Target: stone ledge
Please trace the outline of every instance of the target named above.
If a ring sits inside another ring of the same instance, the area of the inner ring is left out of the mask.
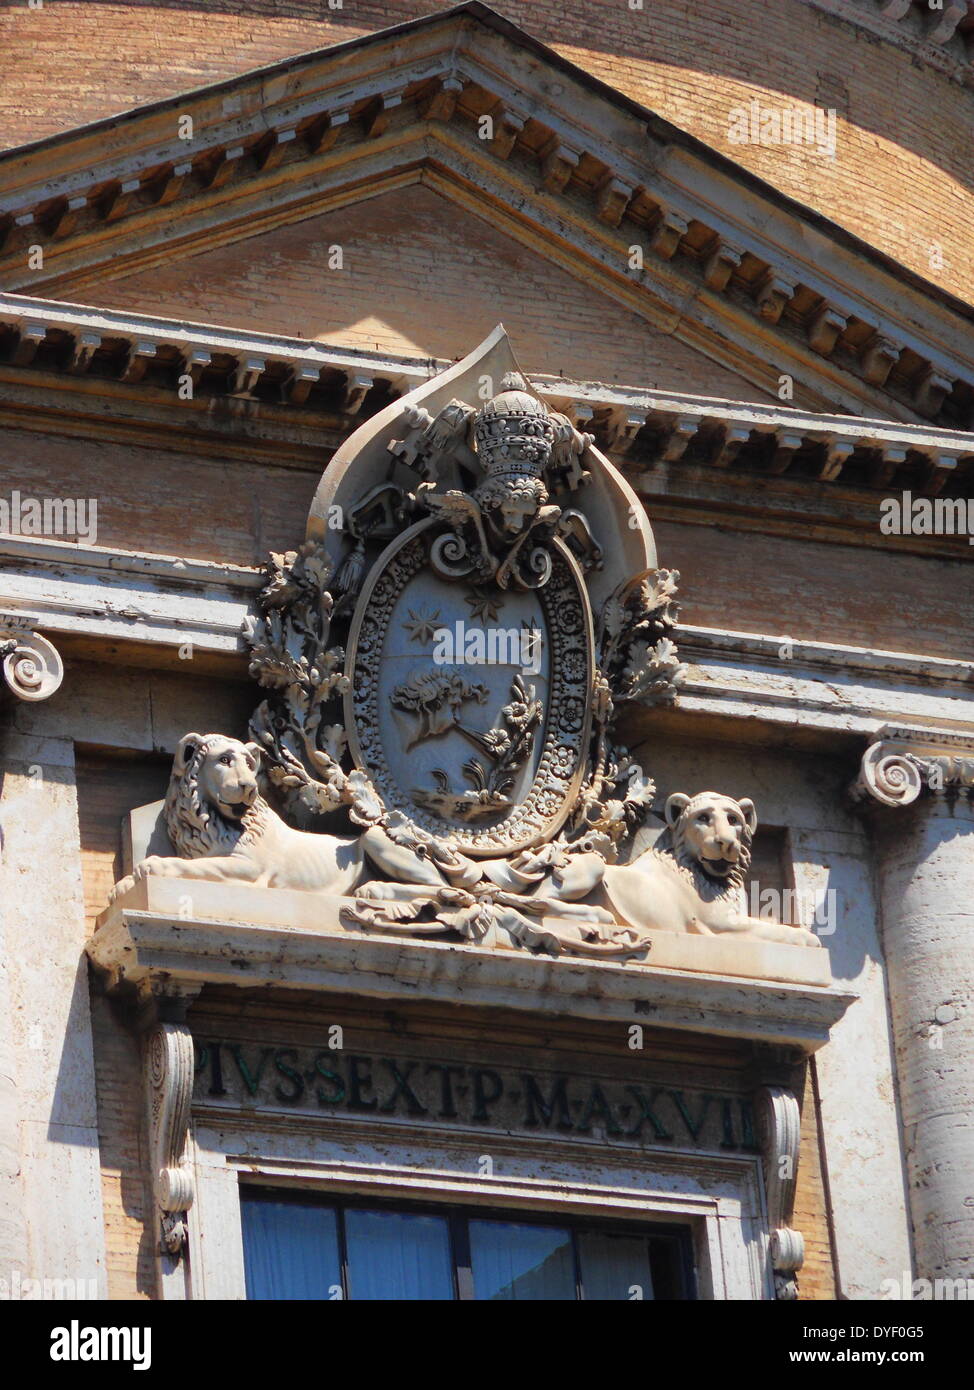
[[[87,951],[95,966],[109,976],[109,989],[193,990],[207,983],[356,993],[377,998],[416,998],[650,1025],[792,1046],[811,1053],[828,1041],[829,1031],[857,996],[830,987],[828,953],[803,947],[654,933],[650,952],[651,964],[535,955],[526,951],[490,950],[466,944],[346,930],[336,925],[341,899],[322,895],[181,880],[150,879],[134,888],[103,914]]]
[[[132,358],[162,369],[152,377],[152,387],[176,404],[175,424],[198,419],[196,398],[260,399],[263,409],[296,410],[305,421],[324,414],[350,429],[360,420],[364,394],[378,387],[378,401],[397,398],[451,367],[446,359],[419,358],[285,336],[0,292],[0,330],[15,337],[19,348],[7,351],[4,372],[38,371],[41,383],[55,375],[76,393],[109,391],[113,380],[134,388],[150,384],[144,373],[132,377]],[[581,427],[594,433],[602,449],[641,472],[665,463],[687,468],[694,459],[708,469],[717,460],[733,474],[756,466],[762,476],[787,474],[797,454],[813,466],[807,484],[839,482],[853,455],[868,464],[869,488],[881,495],[892,490],[898,469],[904,465],[919,496],[939,493],[951,477],[967,476],[974,465],[974,434],[936,424],[800,409],[769,402],[732,401],[670,390],[532,374],[531,382],[552,407],[569,414]],[[176,394],[187,371],[196,388],[190,400]],[[52,349],[39,367],[35,352],[46,341]],[[107,372],[88,374],[97,353]],[[78,361],[83,345],[97,343],[88,356]]]

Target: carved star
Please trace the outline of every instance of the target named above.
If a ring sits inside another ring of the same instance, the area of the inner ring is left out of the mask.
[[[498,619],[502,602],[499,596],[475,588],[466,596],[465,600],[471,607],[471,618],[477,618],[484,622],[492,622]]]
[[[403,622],[403,627],[407,632],[411,640],[423,644],[434,640],[435,635],[442,625],[439,609],[429,615],[421,608],[418,613],[410,609],[408,619]]]

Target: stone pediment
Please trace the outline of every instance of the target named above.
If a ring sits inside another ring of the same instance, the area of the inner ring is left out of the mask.
[[[532,376],[550,369],[553,305],[560,324],[557,369],[562,380],[581,382],[680,383],[684,391],[731,400],[751,400],[761,393],[745,373],[708,355],[695,343],[675,338],[665,323],[658,323],[549,254],[547,247],[506,227],[487,200],[467,206],[417,172],[415,181],[222,245],[175,257],[158,266],[101,282],[89,292],[114,309],[138,315],[147,305],[174,322],[189,314],[199,323],[231,325],[250,334],[281,335],[363,355],[393,355],[419,367],[458,360],[501,319],[516,333],[522,365]],[[615,329],[611,337],[590,331],[591,325],[610,321]],[[389,381],[397,395],[414,383]],[[351,389],[366,384],[360,369]],[[218,380],[211,367],[204,389]],[[435,313],[430,312],[430,292],[435,294]],[[796,403],[806,395],[798,384]]]
[[[776,394],[781,374],[792,376],[802,404],[862,414],[966,424],[974,375],[967,310],[918,278],[888,263],[850,235],[816,218],[733,164],[584,73],[479,4],[472,3],[0,155],[0,273],[6,288],[74,301],[100,300],[117,277],[143,273],[385,193],[424,184],[711,360],[737,372],[759,391]],[[42,247],[43,267],[27,268],[26,246]]]

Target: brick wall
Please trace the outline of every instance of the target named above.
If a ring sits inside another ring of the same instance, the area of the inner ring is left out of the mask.
[[[717,508],[684,506],[678,519],[659,520],[652,496],[646,500],[661,564],[681,571],[681,621],[689,624],[751,632],[784,633],[794,638],[948,657],[971,651],[974,640],[974,575],[968,563],[823,541],[789,531],[781,536],[743,528]],[[0,494],[19,488],[33,496],[85,496],[98,498],[98,545],[249,565],[264,565],[269,550],[286,550],[299,542],[321,470],[273,468],[255,463],[201,457],[107,441],[102,443],[8,429],[0,431]],[[892,602],[877,601],[877,596],[899,596]]]
[[[41,497],[80,497],[97,499],[97,545],[229,563],[264,566],[269,551],[289,548],[303,539],[306,518],[322,469],[272,468],[231,459],[221,461],[121,443],[5,429],[0,429],[0,496],[20,487],[26,495]]]
[[[289,334],[367,349],[450,359],[464,356],[502,320],[525,370],[644,387],[652,386],[747,400],[772,399],[738,374],[714,363],[515,241],[432,190],[418,184],[224,247],[99,285],[94,294],[100,304],[145,313]],[[329,269],[329,247],[342,247],[342,269]]]
[[[799,1275],[799,1300],[833,1300],[837,1297],[836,1275],[828,1215],[828,1201],[823,1172],[821,1124],[817,1109],[813,1071],[811,1065],[806,1071],[805,1091],[802,1099],[800,1156],[793,1225],[804,1236],[805,1260]]]
[[[653,519],[653,499],[646,499],[662,564],[681,571],[681,620],[688,624],[728,628],[748,632],[780,633],[813,641],[956,658],[971,649],[974,638],[974,572],[967,561],[940,560],[781,535],[758,535],[721,523],[717,516],[693,524]]]
[[[974,271],[967,244],[974,209],[969,149],[974,116],[974,92],[911,57],[906,51],[804,0],[755,5],[752,0],[713,0],[701,6],[681,0],[647,0],[642,11],[631,10],[626,0],[588,0],[570,7],[556,0],[495,0],[497,10],[581,66],[753,170],[787,193],[841,223],[931,280],[974,302]],[[0,9],[0,146],[16,145],[300,53],[447,8],[440,0],[345,0],[339,11],[323,0],[136,0],[113,4],[92,0],[47,0],[40,11],[27,8],[26,0],[8,0]],[[818,104],[837,110],[838,146],[835,161],[799,148],[729,143],[731,111],[754,96],[765,106]],[[861,11],[849,0],[845,7],[852,19]]]
[[[129,1299],[153,1296],[152,1241],[146,1221],[148,1203],[140,1045],[108,999],[96,992],[92,999],[92,1028],[95,1058],[97,1108],[109,1298]],[[109,891],[120,874],[120,829],[123,815],[131,809],[164,796],[170,763],[168,758],[127,759],[81,754],[76,761],[83,878],[89,932],[106,904]]]

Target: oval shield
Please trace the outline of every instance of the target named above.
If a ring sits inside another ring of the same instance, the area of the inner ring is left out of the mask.
[[[397,809],[420,830],[453,842],[469,856],[507,855],[549,839],[562,825],[578,794],[587,760],[594,674],[594,646],[591,609],[582,574],[569,548],[556,538],[550,545],[551,574],[544,586],[525,591],[448,576],[431,559],[437,524],[431,519],[419,522],[390,544],[378,559],[357,602],[349,639],[345,712],[350,749],[357,766],[366,771],[389,810]]]

